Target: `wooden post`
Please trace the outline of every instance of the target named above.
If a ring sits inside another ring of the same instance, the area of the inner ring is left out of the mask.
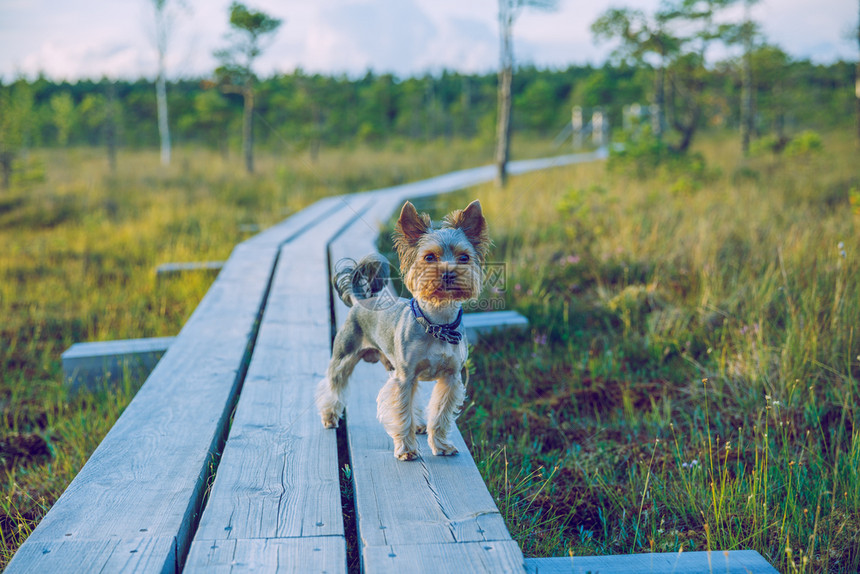
[[[13,162],[15,156],[13,152],[6,150],[0,150],[0,173],[2,173],[2,183],[0,187],[5,190],[9,190],[10,186]]]
[[[574,106],[572,109],[572,118],[571,122],[573,134],[573,145],[575,150],[578,150],[582,148],[582,141],[583,133],[582,135],[583,123],[583,115],[581,106]]]
[[[753,105],[752,72],[751,58],[753,34],[750,12],[751,0],[745,0],[744,5],[745,14],[743,28],[743,36],[744,52],[742,60],[742,83],[741,106],[741,126],[742,152],[745,157],[749,155],[750,138],[753,127]]]
[[[592,141],[596,146],[601,147],[604,142],[604,115],[602,110],[598,108],[593,111],[592,118]]]
[[[112,174],[115,174],[117,169],[117,123],[115,110],[116,104],[116,89],[114,81],[109,81],[107,88],[107,98],[106,115],[104,128],[105,132],[105,142],[107,149],[110,170]]]
[[[637,103],[632,103],[629,108],[631,119],[633,126],[633,131],[638,131],[641,123],[642,113],[642,106]]]
[[[254,100],[253,82],[250,72],[246,78],[243,90],[244,109],[243,114],[243,144],[246,170],[249,174],[254,172],[253,151],[253,122]]]
[[[495,157],[496,171],[495,183],[497,187],[505,187],[507,179],[507,164],[510,158],[511,112],[512,105],[511,92],[511,87],[513,71],[513,51],[512,28],[515,18],[515,5],[507,0],[499,0],[500,48],[500,67],[498,77],[498,89],[496,147]]]
[[[651,122],[652,132],[659,137],[661,134],[662,117],[660,109],[660,105],[655,103],[649,106],[649,110]]]

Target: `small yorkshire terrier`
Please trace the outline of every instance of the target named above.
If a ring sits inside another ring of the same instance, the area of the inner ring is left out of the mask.
[[[325,428],[336,428],[344,410],[344,395],[349,378],[359,360],[382,362],[390,376],[377,396],[377,417],[393,440],[395,458],[410,461],[418,456],[416,433],[426,432],[429,445],[434,455],[455,455],[458,451],[447,437],[465,397],[462,371],[469,352],[462,325],[462,303],[479,296],[483,278],[483,266],[490,242],[480,203],[476,200],[463,209],[451,213],[435,228],[427,214],[419,214],[410,202],[404,203],[393,237],[405,284],[414,299],[384,298],[389,272],[387,261],[378,255],[371,255],[336,272],[334,283],[339,296],[351,308],[344,325],[336,335],[327,375],[317,386],[316,401]],[[425,417],[422,408],[414,403],[418,380],[436,381]]]

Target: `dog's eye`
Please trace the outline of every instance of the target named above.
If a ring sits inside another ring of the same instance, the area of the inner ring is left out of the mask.
[[[424,256],[424,260],[428,262],[432,262],[436,261],[436,255],[432,253],[429,253]]]
[[[458,262],[461,263],[468,263],[470,259],[469,255],[467,254],[462,254],[458,256]]]

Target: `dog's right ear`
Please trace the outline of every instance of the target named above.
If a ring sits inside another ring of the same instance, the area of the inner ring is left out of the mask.
[[[395,246],[399,251],[403,248],[411,248],[415,246],[422,235],[426,234],[430,230],[431,226],[430,220],[428,214],[423,214],[419,215],[414,205],[407,200],[403,207],[394,232],[394,240]]]

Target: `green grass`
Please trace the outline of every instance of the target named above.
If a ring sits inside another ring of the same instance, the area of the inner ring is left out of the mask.
[[[609,170],[602,164],[581,165],[515,178],[505,191],[483,186],[423,204],[435,216],[480,197],[496,247],[490,256],[507,267],[506,305],[529,316],[531,332],[484,339],[472,352],[474,371],[460,426],[510,528],[527,556],[555,556],[667,551],[755,549],[784,572],[856,572],[860,567],[860,296],[860,213],[851,202],[860,181],[855,144],[846,132],[823,135],[823,150],[788,158],[739,158],[737,136],[711,136],[700,148],[708,169]]]
[[[323,149],[316,163],[304,155],[257,154],[257,174],[245,175],[240,157],[227,158],[203,149],[175,148],[170,169],[161,169],[157,150],[120,151],[117,173],[110,173],[103,149],[33,150],[9,190],[0,193],[0,368],[0,413],[4,422],[0,444],[0,562],[1,569],[75,475],[127,405],[141,381],[127,379],[113,389],[71,398],[62,383],[61,352],[75,342],[176,335],[215,277],[209,272],[156,280],[154,268],[164,262],[225,260],[235,245],[252,235],[245,226],[253,224],[265,229],[324,196],[395,185],[489,162],[493,148],[478,142],[442,141],[423,145],[395,141],[386,147]],[[523,152],[533,156],[547,153],[538,143],[526,143]]]
[[[507,290],[486,294],[529,316],[530,332],[487,338],[472,351],[474,371],[460,426],[509,527],[529,557],[752,547],[783,571],[857,571],[860,566],[860,420],[857,409],[860,375],[858,194],[860,173],[849,133],[823,134],[823,150],[784,160],[765,156],[742,162],[735,137],[711,135],[701,147],[708,169],[682,165],[635,174],[593,163],[513,178],[505,191],[482,185],[423,205],[439,214],[479,196],[495,243],[491,258],[507,266]],[[176,334],[209,286],[211,273],[156,282],[153,268],[163,262],[226,259],[234,245],[249,236],[240,226],[253,223],[266,228],[322,196],[385,186],[489,162],[491,149],[458,142],[418,147],[400,143],[383,149],[324,150],[317,165],[300,156],[260,155],[256,176],[242,174],[239,159],[179,147],[169,170],[160,170],[157,151],[120,153],[118,174],[109,174],[101,150],[33,151],[30,174],[0,198],[0,408],[7,426],[1,438],[0,568],[77,472],[131,398],[139,381],[128,380],[114,389],[69,399],[61,382],[60,353],[73,342]]]

